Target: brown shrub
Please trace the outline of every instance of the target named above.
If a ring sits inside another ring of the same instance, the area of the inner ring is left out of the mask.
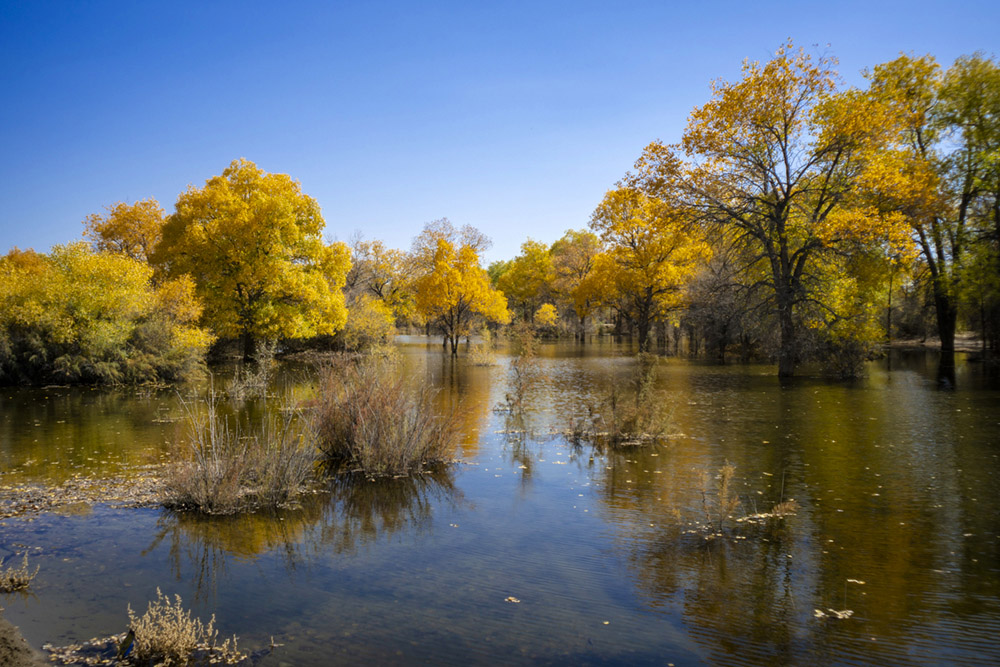
[[[458,432],[453,415],[437,415],[433,406],[433,393],[428,387],[414,388],[407,384],[394,360],[374,357],[355,359],[337,359],[321,371],[318,396],[315,407],[315,427],[319,449],[328,462],[351,469],[360,470],[370,476],[396,475],[418,470],[431,463],[443,461],[453,452],[458,440]]]

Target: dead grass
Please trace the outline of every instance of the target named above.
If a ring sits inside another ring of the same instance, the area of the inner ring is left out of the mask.
[[[633,366],[626,377],[611,383],[611,388],[601,396],[585,403],[586,414],[571,417],[567,435],[574,444],[590,443],[600,448],[620,449],[662,441],[666,436],[670,423],[671,411],[654,390],[657,359],[654,355],[643,353],[636,357]]]
[[[315,407],[315,424],[318,446],[327,461],[339,467],[362,471],[371,477],[404,474],[447,459],[453,453],[458,441],[458,428],[453,414],[438,415],[433,405],[433,392],[427,387],[416,388],[409,386],[393,359],[370,358],[348,359],[335,359],[320,373],[319,392]]]
[[[214,614],[206,625],[199,618],[193,618],[190,611],[184,609],[179,594],[172,601],[157,588],[157,599],[149,603],[147,611],[139,618],[128,606],[129,625],[134,634],[134,646],[131,653],[132,661],[142,664],[177,665],[188,664],[197,651],[206,654],[207,662],[234,662],[243,658],[238,649],[235,637],[218,644],[218,632],[214,627],[215,619]]]
[[[219,414],[216,398],[212,394],[202,409],[185,403],[188,420],[187,444],[178,446],[178,454],[185,460],[173,466],[166,477],[164,506],[175,509],[195,510],[211,514],[223,514],[281,507],[293,501],[313,476],[316,458],[313,435],[306,420],[300,419],[295,410],[268,411],[254,431],[246,433],[237,421]]]
[[[495,338],[488,326],[483,326],[480,331],[480,340],[471,347],[468,357],[468,362],[472,365],[476,366],[491,367],[497,365]]]
[[[9,566],[0,572],[0,592],[5,593],[24,590],[30,587],[31,583],[37,575],[39,570],[39,565],[32,572],[29,568],[27,553],[25,553],[20,567]],[[4,560],[0,558],[0,568],[3,568]]]

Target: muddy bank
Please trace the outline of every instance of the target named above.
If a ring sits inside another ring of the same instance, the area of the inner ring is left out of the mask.
[[[0,615],[0,665],[7,667],[40,667],[49,664],[40,653],[35,652],[21,634],[17,628]]]
[[[97,478],[80,475],[54,485],[28,484],[0,485],[0,520],[69,508],[82,505],[87,506],[97,502],[105,503],[113,507],[142,507],[159,505],[163,498],[163,476],[164,468],[161,464],[133,468],[124,476],[109,478]]]

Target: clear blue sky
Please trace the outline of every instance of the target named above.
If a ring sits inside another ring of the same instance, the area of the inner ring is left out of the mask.
[[[551,243],[567,229],[585,227],[596,204],[651,140],[677,141],[690,109],[707,101],[712,78],[736,79],[743,58],[764,60],[789,37],[808,49],[833,53],[848,84],[861,84],[860,71],[903,52],[932,53],[946,66],[962,53],[1000,51],[1000,2],[624,2],[298,2],[0,1],[0,253],[13,246],[44,248],[80,238],[83,217],[115,202],[156,197],[169,213],[179,192],[221,172],[234,158],[246,157],[267,171],[291,174],[322,207],[329,238],[348,239],[355,230],[404,249],[427,221],[442,217],[480,228],[495,240],[487,260],[512,257],[527,237]]]

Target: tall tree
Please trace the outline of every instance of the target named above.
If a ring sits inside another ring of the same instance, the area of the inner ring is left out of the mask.
[[[521,245],[521,253],[513,259],[497,280],[497,286],[507,298],[509,303],[520,311],[523,319],[527,321],[531,320],[535,312],[551,295],[552,281],[554,277],[552,260],[548,246],[540,242],[529,239]]]
[[[414,254],[418,272],[413,284],[417,312],[428,322],[440,330],[452,354],[456,354],[460,337],[470,334],[472,319],[477,315],[494,322],[507,323],[510,318],[505,297],[492,286],[489,277],[480,264],[479,249],[488,247],[488,239],[474,228],[468,227],[459,232],[445,220],[428,224],[414,242]]]
[[[891,132],[892,116],[885,106],[857,91],[835,92],[834,61],[824,58],[814,60],[788,43],[768,63],[745,62],[741,81],[714,83],[712,100],[692,112],[680,146],[649,145],[637,164],[637,181],[651,194],[690,208],[709,230],[724,231],[747,248],[745,256],[765,267],[764,274],[780,336],[778,355],[779,376],[792,375],[797,362],[806,313],[826,308],[824,278],[836,274],[814,270],[827,256],[843,252],[851,245],[867,240],[904,242],[899,220],[859,206],[852,199],[857,176],[876,161]]]
[[[142,262],[147,262],[152,254],[162,235],[162,229],[166,219],[164,211],[155,199],[149,198],[130,205],[120,202],[107,208],[107,216],[92,214],[84,220],[85,229],[84,236],[90,240],[95,250],[119,253]]]
[[[210,178],[202,188],[191,187],[177,199],[176,210],[163,228],[163,237],[154,254],[154,260],[172,276],[192,275],[205,308],[204,320],[218,336],[241,339],[245,360],[255,357],[257,339],[300,338],[333,333],[344,325],[347,314],[341,289],[350,266],[349,252],[345,244],[324,245],[321,235],[324,224],[317,202],[301,191],[300,184],[285,174],[268,174],[246,159],[235,160],[221,175]]]
[[[578,320],[578,335],[583,337],[585,329],[585,320],[593,304],[579,291],[582,283],[593,267],[594,260],[601,249],[600,239],[591,232],[584,230],[568,230],[561,238],[554,242],[550,250],[554,275],[552,288],[557,301],[565,308],[572,308]]]
[[[684,285],[710,257],[709,247],[700,237],[686,212],[652,197],[633,187],[622,187],[608,192],[592,216],[591,226],[605,244],[605,251],[596,257],[591,279],[602,285],[606,304],[614,306],[636,326],[640,350],[648,350],[650,325],[681,304]]]
[[[878,184],[883,206],[896,209],[906,217],[929,274],[942,352],[953,352],[963,276],[978,281],[964,266],[989,267],[989,263],[965,261],[970,253],[979,255],[974,246],[1000,233],[1000,70],[996,63],[979,55],[961,57],[944,73],[932,57],[902,55],[892,61],[876,66],[869,75],[871,97],[894,108],[901,147],[895,155],[894,178]],[[988,277],[978,283],[989,284]]]

